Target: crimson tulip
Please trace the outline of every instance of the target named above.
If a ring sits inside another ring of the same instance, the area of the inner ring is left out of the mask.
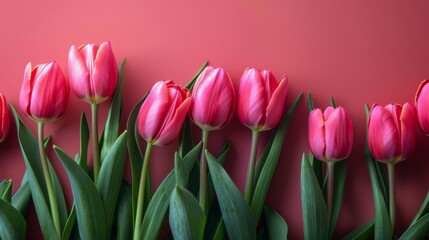
[[[416,134],[415,130],[416,120],[416,115],[414,107],[409,103],[405,103],[403,107],[397,104],[390,104],[384,107],[375,103],[371,109],[368,124],[368,140],[369,148],[372,154],[377,160],[393,164],[406,159],[413,153],[416,142]]]
[[[239,84],[237,114],[240,121],[252,130],[262,131],[271,129],[277,126],[283,114],[288,84],[288,81],[285,75],[278,83],[274,76],[270,71],[266,70],[259,71],[254,68],[249,68],[244,71]]]
[[[153,86],[146,99],[141,106],[138,117],[138,129],[140,134],[146,141],[151,143],[154,145],[168,145],[178,137],[181,127],[186,116],[191,102],[191,96],[189,91],[178,86],[173,81],[169,80],[170,81],[159,81]]]
[[[8,135],[10,128],[10,116],[8,104],[6,99],[4,95],[0,93],[0,138],[0,142],[3,142],[6,138]]]
[[[88,103],[102,103],[112,96],[116,88],[118,80],[118,67],[112,49],[110,42],[103,42],[100,46],[93,44],[86,44],[79,47],[71,46],[68,57],[68,63],[69,77],[72,90],[77,97]]]
[[[420,85],[417,91],[415,99],[415,103],[418,122],[421,130],[427,135],[429,135],[429,84],[428,86],[429,80],[425,79]]]
[[[24,74],[24,78],[19,97],[20,109],[37,122],[45,122],[57,119],[64,113],[67,105],[69,93],[69,87],[66,79],[60,66],[55,61],[50,63],[37,65],[33,68],[31,63],[27,63]]]
[[[233,115],[235,107],[235,91],[230,76],[225,72],[223,68],[214,68],[208,65],[199,76],[197,79],[192,92],[192,103],[190,109],[190,116],[194,123],[198,125],[202,129],[208,130],[208,131],[222,128],[228,124]]]
[[[329,107],[323,112],[317,108],[311,111],[309,117],[309,142],[310,148],[313,154],[317,159],[325,161],[338,161],[347,158],[351,152],[353,141],[353,129],[352,122],[344,108],[340,107],[335,108]]]

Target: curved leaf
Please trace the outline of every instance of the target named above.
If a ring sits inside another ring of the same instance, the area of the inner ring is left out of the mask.
[[[185,188],[188,182],[189,172],[186,171],[186,167],[184,165],[183,161],[177,152],[175,153],[174,162],[175,165],[174,170],[175,174],[176,182],[177,185]]]
[[[12,180],[8,179],[9,180],[3,180],[0,184],[0,198],[3,199],[9,203],[11,202],[12,194]]]
[[[302,211],[303,215],[304,235],[304,239],[327,239],[328,235],[328,214],[324,198],[317,179],[309,162],[304,153],[302,158],[301,175],[301,191]]]
[[[257,222],[260,217],[269,188],[270,184],[276,168],[278,160],[280,156],[286,134],[291,120],[294,112],[302,96],[302,93],[300,93],[295,100],[288,111],[283,117],[276,131],[270,150],[268,154],[267,159],[262,169],[257,182],[251,204],[251,208],[254,217]]]
[[[428,214],[429,212],[429,190],[428,192],[425,199],[418,212],[414,218],[411,224],[409,225],[412,225],[418,221],[422,216]]]
[[[273,209],[265,205],[263,210],[263,214],[266,226],[268,237],[268,239],[273,240],[281,240],[281,239],[285,240],[287,239],[288,229],[287,223],[281,215]]]
[[[157,239],[163,224],[169,205],[171,193],[176,186],[175,175],[174,170],[172,170],[159,186],[152,198],[149,204],[146,212],[144,216],[142,225],[140,239],[150,240],[153,239]],[[182,160],[186,170],[186,174],[190,172],[198,157],[202,144],[200,143],[194,147]]]
[[[21,214],[11,205],[6,201],[4,199],[0,199],[0,239],[25,239],[26,231],[26,224],[25,220]]]
[[[170,225],[174,239],[183,239],[181,240],[193,239],[197,240],[199,239],[203,240],[205,221],[206,221],[205,216],[196,198],[189,191],[182,187],[178,186],[173,190],[170,200],[170,212],[169,219]]]
[[[368,239],[372,236],[374,235],[374,220],[372,220],[368,222],[355,229],[344,237],[342,240],[364,240]]]
[[[131,187],[128,182],[123,181],[116,209],[116,220],[114,225],[116,234],[118,240],[123,240],[132,239],[133,230],[132,208],[131,204],[132,200],[132,191]]]
[[[423,216],[408,228],[403,234],[400,239],[401,240],[406,240],[423,239],[428,232],[429,234],[429,214],[427,214]]]
[[[209,169],[218,199],[228,237],[230,239],[244,239],[248,240],[252,239],[256,239],[256,225],[251,210],[240,192],[226,172],[213,156],[206,151],[205,152]]]
[[[82,239],[105,239],[106,237],[105,214],[102,201],[92,180],[82,168],[60,148],[54,146],[54,149],[60,160],[61,160],[66,171],[69,179],[73,195],[75,202],[76,214],[78,221],[79,232]]]
[[[110,235],[110,230],[113,223],[113,219],[117,201],[122,183],[123,172],[124,168],[125,161],[126,147],[126,141],[127,131],[120,135],[110,149],[106,156],[100,169],[100,173],[97,185],[97,188],[104,204],[107,235]]]
[[[24,215],[30,202],[31,194],[29,182],[28,183],[27,171],[26,171],[21,182],[21,185],[12,198],[12,205],[23,215]]]
[[[336,163],[335,162],[334,169],[335,167],[334,174],[333,199],[332,205],[332,209],[329,227],[329,239],[332,239],[340,210],[342,205],[345,181],[346,177],[346,161],[344,160]]]
[[[87,157],[88,152],[89,136],[89,129],[88,122],[86,116],[84,112],[83,111],[81,116],[80,123],[80,155],[79,153],[80,158],[78,162],[79,162],[80,167],[86,172],[88,172]]]

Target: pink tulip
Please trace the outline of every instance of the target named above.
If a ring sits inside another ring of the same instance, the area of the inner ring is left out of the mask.
[[[427,135],[429,135],[429,84],[428,86],[429,80],[425,79],[420,85],[417,91],[415,99],[415,103],[418,121],[421,130]]]
[[[271,129],[277,126],[283,114],[287,90],[288,82],[286,75],[278,82],[270,71],[266,70],[262,70],[261,72],[254,68],[247,68],[244,72],[239,85],[237,114],[240,121],[252,130],[262,131]]]
[[[345,109],[341,107],[334,108],[329,106],[323,113],[320,109],[314,109],[309,116],[309,143],[312,153],[317,159],[325,161],[338,161],[347,158],[351,152],[353,141],[353,128],[352,123]]]
[[[0,143],[4,141],[8,135],[10,128],[10,117],[8,104],[6,99],[4,95],[0,93],[0,138]]]
[[[72,46],[69,51],[68,62],[69,77],[72,90],[77,97],[88,103],[102,103],[112,96],[116,88],[118,80],[118,71],[116,61],[111,46],[110,42],[103,42],[100,46],[93,44],[86,44],[79,47]]]
[[[59,65],[55,61],[50,63],[37,65],[33,69],[31,63],[28,63],[25,69],[24,78],[19,97],[19,102],[21,110],[36,121],[39,122],[45,122],[58,119],[64,112],[67,105],[69,93],[69,86]]]
[[[202,72],[197,79],[192,94],[192,103],[190,109],[190,116],[193,122],[203,129],[210,131],[222,128],[227,125],[233,116],[235,105],[235,93],[233,85],[229,75],[225,72],[223,68],[215,68],[208,66]]]
[[[416,114],[414,108],[411,104],[407,103],[402,107],[397,104],[390,104],[384,107],[377,104],[374,104],[371,109],[368,124],[368,140],[369,148],[372,154],[377,160],[389,163],[396,163],[406,159],[413,153],[416,142],[416,134],[415,130],[416,120]]]
[[[140,109],[138,117],[138,129],[141,136],[148,142],[152,144],[161,146],[170,144],[172,142],[178,137],[181,127],[186,116],[192,100],[189,91],[178,86],[173,81],[169,80],[170,81],[159,81],[153,86],[150,92]]]

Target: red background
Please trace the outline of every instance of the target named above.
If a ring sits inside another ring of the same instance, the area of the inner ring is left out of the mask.
[[[68,50],[72,44],[97,43],[110,39],[118,62],[127,57],[124,87],[124,120],[133,106],[157,80],[172,79],[184,85],[207,58],[214,67],[223,66],[231,76],[236,86],[244,69],[250,66],[269,69],[278,77],[286,73],[289,78],[287,105],[291,103],[298,93],[312,91],[316,106],[324,108],[329,104],[329,96],[333,95],[337,103],[347,109],[354,124],[355,144],[348,162],[345,196],[335,236],[340,237],[373,217],[373,205],[372,192],[367,168],[363,158],[365,135],[365,119],[364,104],[414,101],[414,95],[420,82],[429,76],[429,28],[428,22],[429,2],[423,1],[331,1],[177,1],[12,1],[0,3],[0,90],[14,106],[18,108],[18,96],[26,63],[30,61],[35,64],[57,60],[66,72]],[[303,238],[299,178],[302,152],[308,151],[307,134],[307,102],[302,100],[291,124],[282,155],[266,202],[281,213],[289,224],[289,239]],[[419,132],[416,152],[412,158],[397,165],[397,211],[396,234],[402,233],[413,217],[428,191],[429,179],[427,158],[429,139]],[[224,129],[211,135],[209,149],[216,154],[225,139],[233,142],[226,168],[240,189],[244,188],[248,151],[250,144],[250,132],[235,119]],[[52,135],[54,143],[73,155],[78,151],[78,132],[80,111],[89,112],[89,106],[71,94],[67,112],[60,120],[48,125],[46,132]],[[20,182],[25,168],[14,129],[9,138],[0,145],[0,179],[13,178],[15,192]],[[174,143],[165,149],[155,148],[150,166],[156,187],[173,167],[173,153],[178,144]],[[65,188],[69,207],[71,204],[71,194],[64,170],[50,149],[51,158]],[[28,213],[28,236],[40,235],[33,207]],[[100,110],[101,126],[105,119],[108,105],[104,103]],[[36,134],[35,123],[25,120]],[[194,127],[196,140],[201,134]],[[125,175],[130,179],[129,168]],[[264,132],[263,141],[269,135]]]

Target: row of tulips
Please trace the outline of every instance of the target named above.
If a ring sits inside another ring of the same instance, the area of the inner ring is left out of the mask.
[[[178,239],[217,239],[227,235],[232,239],[255,239],[257,235],[257,224],[263,215],[266,225],[274,225],[268,233],[264,230],[259,233],[268,236],[285,238],[287,233],[286,221],[274,210],[263,204],[276,166],[291,117],[300,99],[301,93],[285,115],[284,110],[288,82],[285,76],[279,82],[269,70],[246,69],[241,78],[237,97],[231,78],[223,68],[212,68],[205,63],[196,76],[183,88],[170,80],[157,82],[148,93],[136,105],[129,116],[126,131],[120,134],[122,86],[122,73],[125,61],[118,70],[110,42],[99,45],[91,44],[70,48],[68,60],[68,78],[64,75],[58,63],[54,62],[34,66],[30,63],[26,66],[19,101],[20,109],[38,125],[37,140],[22,121],[15,109],[11,106],[16,122],[19,141],[27,169],[20,188],[12,198],[10,181],[2,182],[10,198],[3,199],[8,211],[0,207],[0,212],[10,211],[14,214],[0,215],[2,227],[0,233],[1,239],[21,239],[25,237],[25,221],[22,216],[32,196],[44,239],[104,239],[108,238],[129,239],[158,239],[166,214],[169,218],[172,237]],[[83,112],[81,119],[80,151],[74,159],[57,146],[53,147],[69,178],[74,201],[71,211],[67,210],[61,185],[46,153],[46,148],[50,146],[50,138],[44,136],[44,126],[60,118],[65,112],[69,95],[69,86],[77,97],[91,105],[91,128]],[[248,171],[244,198],[222,166],[230,149],[228,142],[217,158],[207,150],[209,133],[225,127],[237,112],[238,117],[252,132],[252,145],[250,150]],[[175,167],[171,174],[166,177],[156,191],[152,192],[148,167],[153,146],[164,146],[176,141],[180,134],[179,148],[174,157]],[[98,132],[98,105],[111,98],[109,115],[100,138]],[[257,164],[257,151],[260,132],[278,127],[266,147]],[[6,101],[2,95],[2,140],[6,137],[10,124],[9,109]],[[188,116],[202,131],[202,138],[199,144],[194,144],[189,128]],[[122,178],[127,148],[131,165],[133,182],[129,183]],[[90,138],[92,142],[93,169],[89,169],[87,151]],[[142,147],[138,135],[146,141],[145,154],[141,152]]]
[[[20,109],[39,125],[37,141],[13,108],[19,140],[27,170],[20,188],[12,198],[10,181],[3,181],[0,186],[0,212],[8,214],[0,214],[0,239],[24,239],[26,224],[22,216],[32,196],[43,235],[47,239],[157,239],[168,214],[172,238],[177,239],[223,239],[226,235],[230,239],[254,239],[258,238],[283,239],[287,238],[287,223],[277,212],[264,204],[270,183],[276,167],[291,118],[303,94],[298,95],[288,112],[284,113],[288,80],[283,76],[279,82],[268,70],[246,69],[240,79],[237,95],[231,79],[224,69],[204,65],[192,80],[183,88],[170,80],[157,82],[152,88],[136,105],[129,115],[126,130],[120,134],[123,62],[118,70],[110,42],[99,45],[91,44],[70,48],[68,62],[68,78],[65,77],[59,65],[55,62],[33,66],[29,63],[26,67],[19,99]],[[335,101],[325,111],[315,108],[309,94],[309,143],[312,154],[303,156],[301,175],[301,191],[305,239],[332,239],[341,205],[346,169],[344,160],[351,153],[353,134],[351,121],[344,108],[336,106]],[[369,113],[368,126],[368,161],[374,194],[375,219],[348,234],[345,239],[362,239],[373,236],[377,239],[392,239],[395,215],[394,165],[405,159],[412,153],[415,143],[416,117],[422,129],[429,129],[424,111],[428,96],[426,80],[419,88],[416,100],[417,114],[412,104],[382,106],[374,105]],[[60,118],[66,109],[70,86],[75,96],[91,105],[91,129],[83,112],[81,119],[80,151],[74,159],[57,146],[53,147],[69,178],[74,200],[71,211],[67,210],[60,182],[45,152],[51,140],[44,136],[44,125]],[[207,148],[210,133],[226,126],[235,113],[240,121],[251,130],[252,136],[245,190],[242,195],[222,166],[230,149],[228,142],[216,158]],[[153,147],[169,145],[179,138],[179,148],[174,156],[175,167],[153,193],[148,167]],[[429,232],[429,196],[402,239],[415,239]],[[8,104],[1,94],[1,140],[6,138],[10,124]],[[109,113],[102,134],[98,134],[98,105],[111,98]],[[257,152],[260,132],[275,129],[271,138],[259,156]],[[202,140],[195,145],[191,135],[188,118],[202,130]],[[126,151],[131,162],[132,182],[128,183],[123,178]],[[388,166],[388,191],[380,166],[373,157]],[[89,169],[87,151],[91,138],[93,170]],[[139,136],[146,141],[145,154],[141,152],[142,147]]]

